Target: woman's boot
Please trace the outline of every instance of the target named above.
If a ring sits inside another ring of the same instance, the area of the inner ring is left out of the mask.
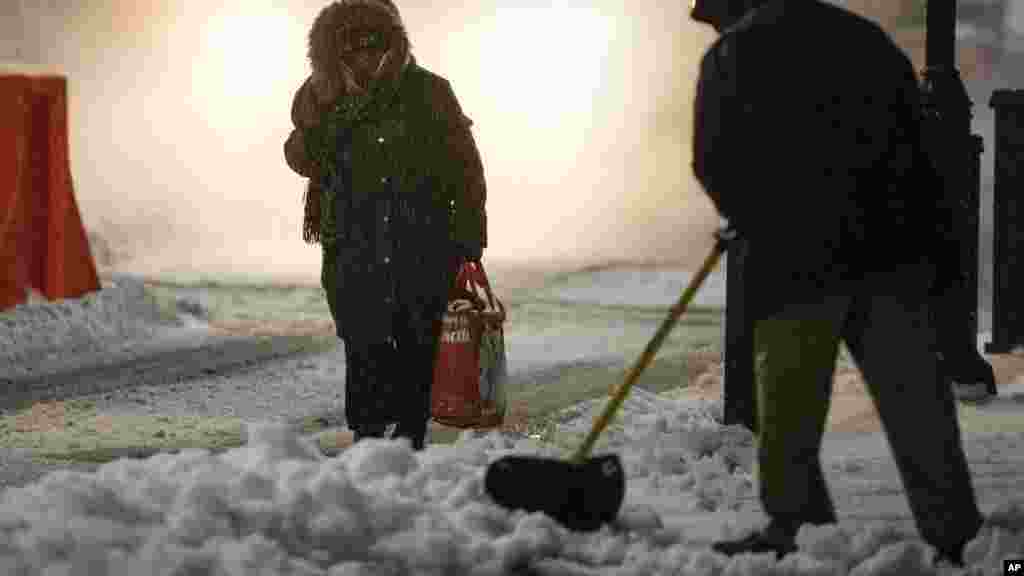
[[[365,425],[357,426],[353,428],[354,436],[354,442],[358,442],[364,438],[385,438],[386,434],[386,427],[383,423],[378,425],[367,426]]]
[[[418,420],[413,421],[407,420],[399,423],[394,433],[393,438],[406,438],[410,440],[413,450],[418,451],[424,450],[427,430],[427,420]]]

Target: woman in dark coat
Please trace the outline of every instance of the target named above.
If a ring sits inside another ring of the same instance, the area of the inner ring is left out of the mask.
[[[423,448],[429,416],[430,391],[442,316],[455,269],[465,260],[478,260],[486,243],[485,184],[481,159],[470,130],[471,122],[463,113],[448,81],[416,65],[397,7],[387,0],[340,0],[325,7],[316,18],[309,36],[309,54],[313,72],[295,94],[292,111],[294,128],[285,145],[286,161],[294,171],[307,178],[305,240],[323,245],[322,282],[346,357],[345,417],[356,438],[383,436],[388,424],[396,424],[394,436],[409,438],[415,449]]]

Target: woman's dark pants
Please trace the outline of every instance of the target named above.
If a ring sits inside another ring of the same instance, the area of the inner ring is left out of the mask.
[[[382,437],[388,424],[397,424],[393,437],[408,438],[416,451],[423,449],[430,415],[430,398],[440,325],[438,320],[433,330],[427,333],[415,330],[406,310],[400,308],[394,323],[393,337],[387,341],[369,343],[344,340],[346,359],[345,415],[350,429],[354,431],[357,440],[363,437]]]

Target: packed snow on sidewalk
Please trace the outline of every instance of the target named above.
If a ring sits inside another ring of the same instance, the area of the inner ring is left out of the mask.
[[[107,463],[94,474],[54,472],[31,486],[7,489],[0,499],[0,573],[15,575],[43,574],[134,575],[143,574],[284,575],[508,574],[525,565],[542,574],[844,575],[869,576],[956,573],[946,566],[938,572],[929,567],[931,548],[883,524],[854,529],[836,526],[804,530],[799,537],[800,551],[777,562],[769,556],[724,557],[709,550],[705,534],[693,534],[690,527],[714,528],[714,537],[739,534],[756,526],[759,520],[732,524],[730,511],[751,496],[752,438],[740,429],[717,426],[711,416],[716,406],[698,401],[641,394],[636,396],[600,449],[619,452],[627,470],[629,491],[617,524],[593,533],[570,533],[544,515],[505,510],[491,503],[481,487],[486,464],[509,452],[565,456],[551,446],[501,433],[465,433],[455,445],[434,445],[414,454],[403,440],[367,440],[330,459],[283,427],[268,424],[251,426],[247,446],[217,454],[201,450]],[[966,554],[976,574],[995,574],[1004,556],[1024,555],[1024,502],[1006,505],[993,515],[1000,527],[984,528]],[[589,416],[591,406],[583,406],[563,424],[567,435]]]
[[[716,403],[654,395],[636,388],[597,450],[620,453],[628,475],[627,498],[617,523],[591,534],[570,533],[545,516],[501,509],[489,501],[481,486],[487,464],[510,452],[565,457],[602,403],[590,402],[568,408],[559,416],[551,445],[504,433],[466,433],[455,445],[433,445],[416,454],[400,441],[365,441],[330,459],[280,425],[250,426],[247,446],[221,453],[191,450],[139,460],[123,459],[103,465],[93,474],[59,471],[27,486],[7,489],[0,496],[0,575],[278,575],[507,574],[527,565],[540,574],[637,574],[864,576],[931,574],[930,548],[888,524],[822,527],[800,533],[800,552],[777,562],[769,556],[723,557],[710,551],[708,542],[748,531],[763,519],[739,513],[754,503],[752,438],[744,430],[715,424]],[[186,333],[190,325],[163,323],[139,282],[124,278],[91,297],[54,304],[30,304],[0,317],[0,366],[57,365],[70,359],[109,356],[120,350],[132,350],[150,340],[173,346],[161,335]],[[974,574],[1000,574],[1004,556],[1024,556],[1024,500],[1006,502],[991,515],[991,524],[970,545],[966,554]],[[185,310],[177,303],[177,314],[202,318],[203,309]],[[1017,435],[1008,451],[1024,451],[1024,437]],[[853,465],[844,473],[859,474]]]
[[[176,311],[162,316],[158,305],[146,291],[142,280],[118,274],[106,281],[101,290],[76,298],[52,302],[33,292],[26,303],[0,313],[0,375],[15,378],[70,369],[102,359],[110,360],[156,346],[171,348],[200,344],[208,334],[203,319],[204,311],[199,303],[182,299],[174,304]]]

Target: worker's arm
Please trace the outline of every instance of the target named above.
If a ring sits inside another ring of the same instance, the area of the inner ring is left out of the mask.
[[[738,201],[736,187],[732,182],[736,176],[738,162],[742,161],[736,148],[743,136],[733,128],[737,121],[735,107],[737,97],[731,67],[725,44],[719,40],[705,55],[701,64],[694,104],[693,156],[692,167],[695,176],[721,215],[733,221],[736,217]]]

